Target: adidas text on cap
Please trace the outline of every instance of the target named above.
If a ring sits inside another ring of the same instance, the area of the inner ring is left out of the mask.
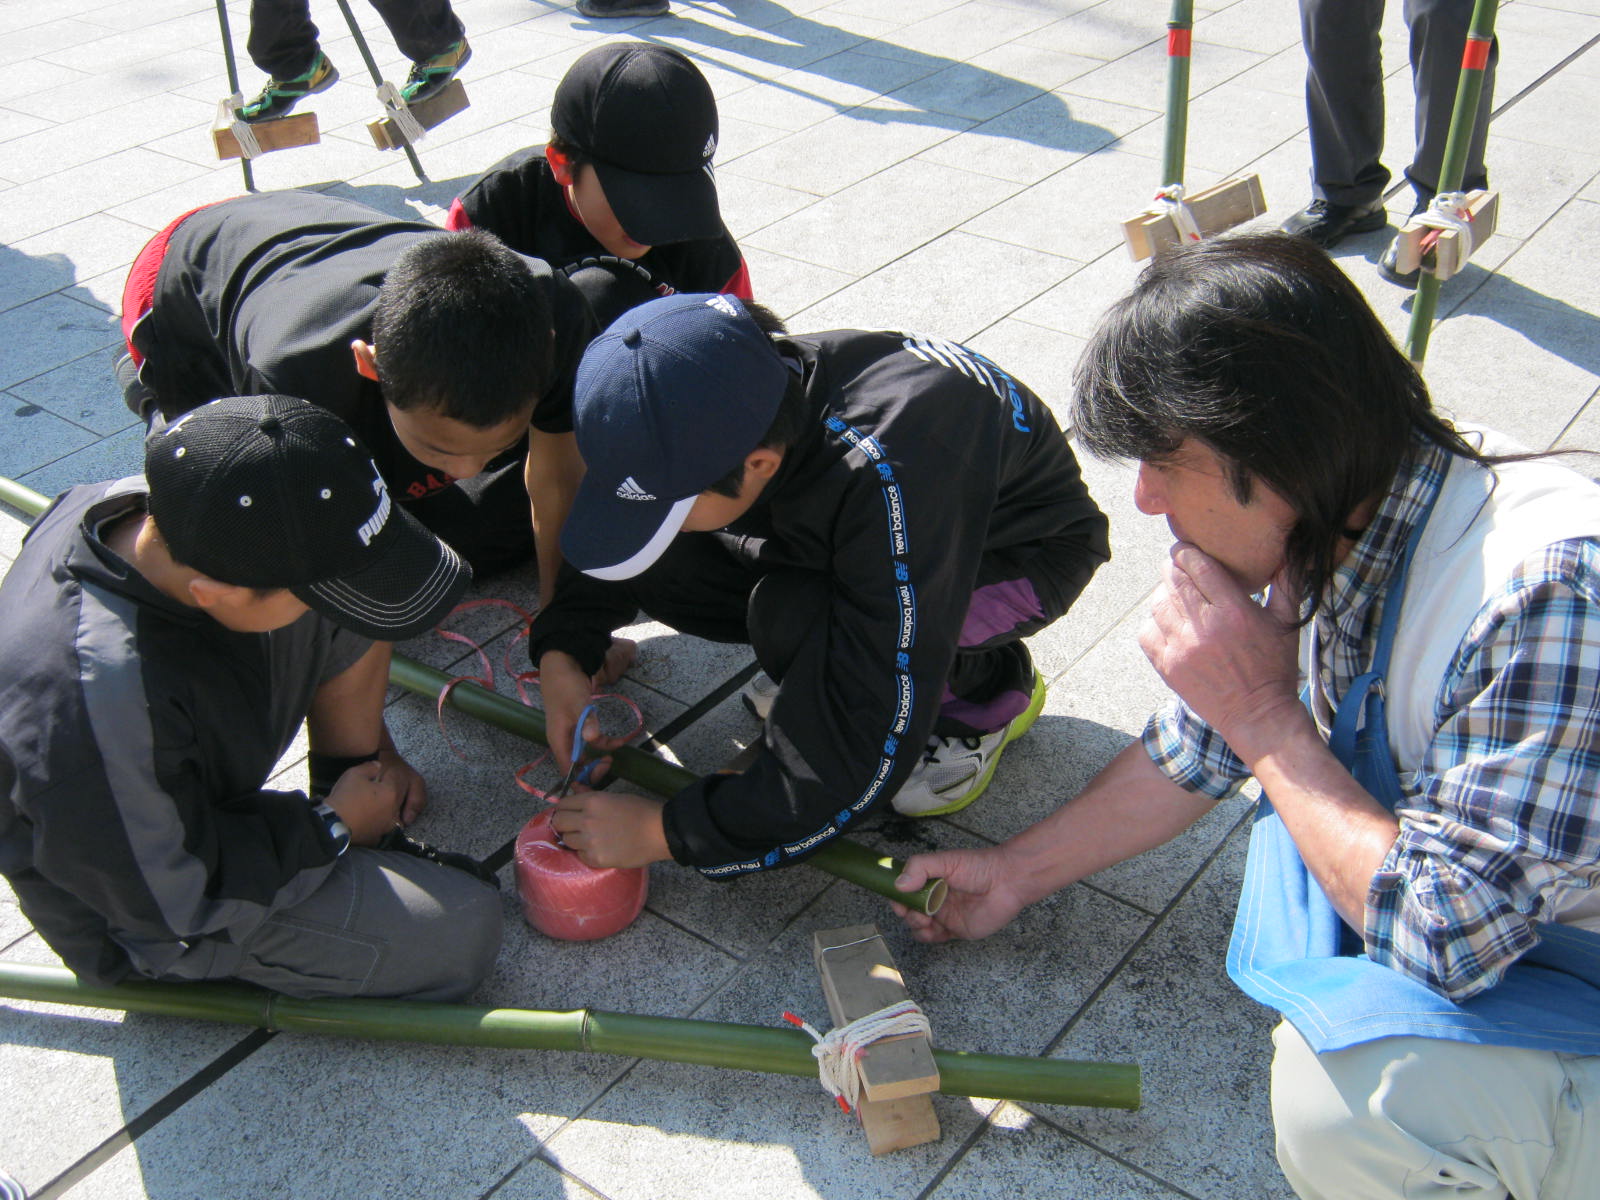
[[[629,310],[589,346],[580,364],[575,385],[574,413],[576,440],[587,469],[562,535],[563,554],[574,567],[600,579],[633,578],[654,563],[681,529],[700,494],[739,465],[770,430],[791,375],[775,347],[741,303],[731,296],[680,294],[652,301]]]
[[[358,634],[380,640],[402,640],[430,629],[450,611],[471,578],[460,557],[394,502],[370,455],[343,421],[326,410],[292,397],[270,395],[219,399],[194,410],[148,437],[144,451],[149,511],[175,560],[223,583],[266,589],[286,588],[313,609]]]
[[[577,59],[557,87],[551,117],[555,134],[591,160],[610,208],[630,238],[651,246],[721,236],[723,229],[711,167],[720,129],[715,100],[708,82],[689,58],[671,47],[639,42],[602,44]]]

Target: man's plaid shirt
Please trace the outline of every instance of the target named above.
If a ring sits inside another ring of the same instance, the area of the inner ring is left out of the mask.
[[[1555,543],[1525,559],[1477,615],[1434,696],[1435,734],[1414,774],[1401,774],[1404,798],[1396,810],[1400,833],[1368,890],[1363,934],[1367,955],[1459,1001],[1492,986],[1516,959],[1539,940],[1532,922],[1555,919],[1547,907],[1553,895],[1600,884],[1600,548],[1592,538]],[[1313,710],[1326,737],[1327,718],[1373,653],[1387,583],[1418,517],[1444,481],[1446,451],[1419,443],[1372,520],[1331,581],[1312,623],[1319,658]],[[1142,741],[1157,766],[1184,788],[1221,799],[1235,793],[1250,774],[1217,733],[1176,698],[1148,721]]]

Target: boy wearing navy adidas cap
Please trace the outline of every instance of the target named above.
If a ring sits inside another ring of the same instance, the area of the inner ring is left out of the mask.
[[[568,270],[604,326],[634,303],[678,292],[724,292],[750,299],[750,281],[743,257],[721,218],[712,167],[719,131],[717,108],[709,83],[690,59],[671,47],[641,42],[618,42],[601,45],[578,58],[558,85],[551,111],[552,135],[547,147],[520,150],[492,167],[455,200],[446,219],[449,229],[486,228],[512,248]]]
[[[1068,443],[1045,404],[989,359],[943,339],[851,330],[792,337],[767,310],[724,296],[684,295],[655,301],[628,312],[586,350],[575,386],[575,434],[588,468],[561,539],[567,565],[530,635],[553,746],[567,745],[613,630],[642,610],[681,631],[720,641],[748,641],[773,681],[761,754],[743,774],[702,777],[664,803],[614,792],[576,793],[562,801],[554,826],[592,866],[634,865],[670,857],[715,878],[781,866],[805,856],[886,800],[910,816],[955,812],[983,793],[1004,747],[1027,729],[1043,706],[1044,686],[1021,639],[1063,615],[1108,553],[1105,519],[1087,493]]]
[[[73,970],[90,980],[239,978],[292,994],[460,998],[487,974],[499,945],[499,899],[472,860],[433,851],[398,832],[427,802],[423,782],[395,750],[382,721],[391,641],[427,631],[455,604],[471,577],[458,555],[394,503],[370,454],[337,416],[297,398],[261,396],[222,399],[200,407],[149,437],[144,476],[70,489],[35,523],[0,591],[0,865],[33,925]],[[311,797],[267,782],[304,722],[310,744]]]

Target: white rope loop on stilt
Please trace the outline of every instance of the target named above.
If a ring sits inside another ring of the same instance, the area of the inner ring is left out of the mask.
[[[242,94],[236,93],[218,102],[217,125],[226,125],[238,145],[242,157],[247,161],[259,157],[262,153],[258,140],[251,125],[238,117],[238,109],[245,103]]]
[[[811,1050],[818,1062],[820,1082],[846,1113],[852,1113],[857,1106],[862,1086],[860,1058],[871,1045],[887,1038],[914,1035],[931,1036],[931,1026],[926,1015],[914,1000],[905,999],[838,1027],[823,1035],[807,1022],[790,1012],[784,1012],[784,1018],[810,1034],[816,1043]]]
[[[1461,192],[1449,192],[1436,195],[1427,209],[1412,219],[1425,226],[1443,231],[1454,230],[1465,235],[1471,223],[1467,213],[1467,196]]]
[[[1153,204],[1147,211],[1154,215],[1170,215],[1183,240],[1200,242],[1202,235],[1191,210],[1185,201],[1185,189],[1181,183],[1174,183],[1159,189],[1155,195]]]
[[[387,114],[395,123],[398,130],[405,142],[414,145],[426,135],[426,129],[411,112],[396,86],[391,82],[386,81],[377,88],[377,95]]]

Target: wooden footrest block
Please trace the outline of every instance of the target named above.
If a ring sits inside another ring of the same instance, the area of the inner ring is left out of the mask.
[[[266,152],[320,143],[320,132],[316,113],[307,111],[264,121],[251,123],[250,127],[262,152]],[[229,125],[219,123],[211,129],[218,159],[224,160],[243,157],[243,152],[234,133]]]
[[[1498,207],[1498,193],[1479,189],[1466,195],[1466,218],[1468,225],[1464,231],[1452,229],[1441,230],[1422,224],[1417,214],[1410,218],[1398,235],[1396,271],[1405,275],[1421,267],[1442,281],[1460,272],[1466,265],[1472,253],[1495,232]]]
[[[1250,220],[1266,211],[1263,189],[1258,174],[1242,178],[1224,181],[1188,196],[1185,202],[1202,237],[1210,237]],[[1125,240],[1134,261],[1140,261],[1184,240],[1184,236],[1171,214],[1145,211],[1123,223]]]
[[[873,1155],[938,1140],[941,1131],[929,1095],[939,1087],[939,1074],[927,1036],[909,1035],[873,1043],[861,1056],[863,1098],[856,1108]],[[846,1024],[908,998],[904,983],[878,930],[870,924],[815,932],[812,949],[834,1026]]]
[[[459,79],[453,79],[443,90],[428,99],[407,106],[408,111],[424,129],[431,129],[470,106],[466,92]],[[368,123],[367,127],[376,147],[381,150],[400,149],[406,144],[395,120],[389,116]]]

